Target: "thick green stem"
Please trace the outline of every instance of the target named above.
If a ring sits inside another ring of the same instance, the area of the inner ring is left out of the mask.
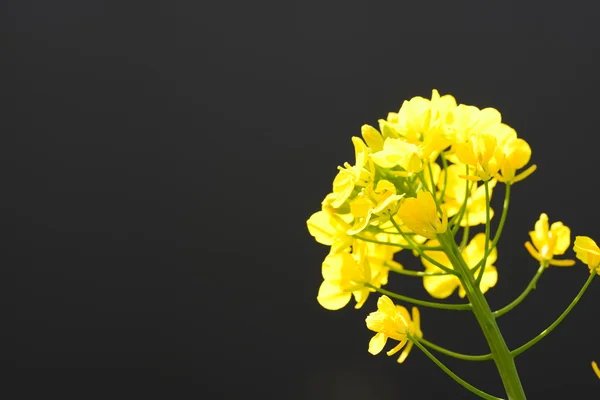
[[[489,346],[509,400],[525,400],[526,398],[514,361],[513,355],[510,352],[506,344],[490,308],[488,303],[476,282],[473,274],[461,255],[451,233],[447,231],[443,234],[438,235],[440,243],[445,249],[446,254],[454,266],[460,273],[461,282],[466,292],[472,306],[473,311],[487,341]]]
[[[559,325],[575,306],[583,295],[591,283],[594,278],[597,274],[596,273],[592,273],[583,286],[580,291],[571,303],[563,313],[547,328],[543,331],[537,336],[525,344],[516,349],[512,351],[512,356],[515,357],[534,345],[544,338],[547,335],[555,328]]]

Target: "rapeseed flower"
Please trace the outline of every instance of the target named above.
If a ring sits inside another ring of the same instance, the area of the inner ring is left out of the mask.
[[[529,253],[537,260],[547,266],[551,265],[558,266],[571,266],[575,264],[575,261],[571,259],[555,259],[554,256],[559,255],[563,255],[569,247],[570,243],[570,229],[561,222],[554,222],[549,228],[548,217],[546,213],[542,213],[539,219],[535,224],[534,230],[529,232],[531,242],[527,241],[525,246]]]
[[[445,232],[447,228],[447,216],[445,210],[441,219],[439,218],[435,201],[432,194],[427,191],[419,191],[416,198],[405,198],[401,203],[398,213],[398,217],[402,220],[403,224],[415,233],[430,239],[434,239],[437,235]]]
[[[377,304],[377,311],[371,313],[367,316],[366,321],[367,328],[377,333],[370,339],[368,351],[375,356],[382,351],[386,344],[388,339],[392,339],[400,342],[385,354],[389,356],[394,355],[404,347],[404,348],[397,361],[400,363],[404,362],[412,347],[412,343],[408,338],[408,334],[417,337],[422,337],[422,333],[420,329],[420,317],[419,310],[415,307],[412,308],[412,320],[408,310],[404,307],[399,305],[395,305],[391,299],[384,295],[379,298]]]
[[[597,272],[595,273],[600,274],[600,249],[594,240],[586,236],[576,236],[573,248],[576,254],[576,257],[588,266],[590,270],[590,273]]]

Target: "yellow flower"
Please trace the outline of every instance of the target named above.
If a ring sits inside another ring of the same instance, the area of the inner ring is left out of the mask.
[[[475,175],[469,175],[466,179],[479,180],[488,180],[495,177],[504,182],[515,183],[525,178],[535,171],[536,166],[534,165],[517,175],[516,171],[524,166],[529,162],[531,155],[531,149],[526,141],[517,137],[515,130],[509,126],[501,122],[501,115],[496,109],[488,108],[480,110],[476,107],[461,104],[457,106],[453,113],[454,120],[449,129],[455,143],[447,158],[453,162],[460,161],[475,167]]]
[[[542,213],[539,219],[535,224],[534,231],[529,232],[531,242],[527,241],[525,246],[529,253],[537,260],[547,266],[551,265],[558,266],[571,266],[575,264],[574,260],[568,259],[558,260],[553,258],[556,255],[563,255],[569,247],[570,243],[570,229],[561,222],[555,222],[549,227],[547,214]]]
[[[317,242],[331,247],[331,251],[335,253],[346,249],[352,244],[352,237],[345,232],[350,228],[350,223],[353,219],[353,215],[340,215],[332,214],[326,211],[320,211],[311,215],[307,222],[307,226],[310,234],[314,237]]]
[[[388,254],[369,254],[369,250],[373,251],[373,248],[367,247],[366,243],[355,240],[352,245],[353,249],[352,253],[345,252],[331,253],[326,257],[322,265],[322,275],[324,280],[319,288],[317,299],[320,305],[329,310],[337,310],[345,307],[354,295],[356,303],[355,309],[361,308],[373,290],[365,286],[369,284],[378,288],[387,283],[389,269],[385,264],[388,259],[382,258],[392,256]],[[371,261],[376,261],[371,264],[369,256],[371,256]]]
[[[440,96],[437,90],[433,88],[430,100],[420,96],[404,101],[399,111],[389,113],[386,120],[380,119],[379,125],[383,138],[401,139],[418,147],[420,157],[424,160],[435,157],[436,153],[441,151],[452,144],[447,135],[447,129],[453,118],[452,113],[456,106],[456,100],[450,95]]]
[[[592,361],[591,363],[593,370],[598,378],[600,379],[600,369],[595,361]]]
[[[442,190],[444,182],[446,182],[446,189],[444,193],[444,201],[441,207],[447,211],[447,215],[451,217],[458,214],[465,201],[465,196],[467,195],[466,184],[470,184],[469,197],[466,199],[467,203],[464,215],[460,222],[460,227],[473,226],[486,223],[486,207],[485,188],[483,184],[478,186],[473,182],[469,182],[459,176],[466,174],[466,169],[464,164],[453,164],[448,166],[446,170],[442,171],[442,175],[438,181],[438,187]],[[497,182],[494,178],[487,182],[491,200],[494,187]],[[490,218],[494,217],[494,210],[490,207]],[[443,176],[447,173],[447,177]]]
[[[473,180],[477,180],[481,179],[487,181],[494,177],[502,167],[506,155],[502,151],[498,144],[498,140],[494,134],[479,133],[469,137],[466,142],[456,144],[456,154],[458,158],[462,163],[467,164],[476,168],[476,176],[468,176],[467,178]]]
[[[474,106],[460,104],[453,110],[453,121],[449,129],[453,137],[453,141],[457,143],[463,143],[468,141],[471,136],[479,134],[495,134],[498,130],[502,129],[501,114],[494,108],[488,108],[480,109]]]
[[[352,137],[352,141],[354,145],[356,163],[353,167],[349,163],[345,163],[343,167],[338,167],[339,172],[334,179],[333,184],[333,192],[325,198],[323,205],[334,208],[339,208],[350,198],[353,193],[356,186],[367,186],[373,177],[372,168],[367,169],[366,167],[369,162],[368,158],[369,150],[365,143],[359,137]]]
[[[511,137],[506,140],[502,145],[502,150],[505,155],[504,163],[501,168],[501,180],[504,182],[508,182],[513,183],[522,180],[535,171],[536,167],[537,166],[533,165],[521,173],[516,175],[517,170],[524,167],[529,161],[531,157],[531,149],[528,143],[521,138]]]
[[[576,236],[573,248],[576,254],[576,257],[588,266],[590,270],[590,273],[597,272],[595,273],[600,274],[600,249],[597,245],[594,240],[586,236]]]
[[[367,328],[372,331],[377,332],[372,338],[369,343],[369,353],[376,355],[382,351],[389,337],[400,342],[395,347],[386,353],[388,356],[392,356],[406,346],[397,361],[401,363],[406,359],[412,347],[412,343],[408,339],[407,334],[422,338],[422,333],[420,329],[420,314],[416,307],[412,307],[412,321],[407,308],[394,304],[390,298],[384,295],[379,298],[377,304],[378,310],[367,315],[366,322]]]
[[[428,276],[423,278],[424,287],[432,297],[441,299],[449,297],[459,287],[459,295],[462,299],[466,296],[466,292],[457,276],[449,274],[448,275]],[[473,268],[480,262],[484,255],[485,241],[485,233],[477,233],[461,253],[465,261],[469,268]],[[487,259],[480,285],[482,293],[486,292],[497,283],[498,277],[497,269],[493,265],[497,259],[497,250],[495,247],[490,253]],[[453,270],[453,265],[443,251],[426,251],[427,255],[439,263]],[[421,260],[425,268],[426,272],[435,273],[444,272],[440,268],[423,258]],[[427,242],[427,246],[439,246],[438,240],[431,240]]]
[[[416,234],[432,239],[436,238],[436,234],[440,234],[445,232],[447,228],[447,216],[444,211],[441,221],[438,216],[435,201],[431,193],[426,191],[419,191],[416,198],[405,198],[401,204],[398,212],[398,216],[406,226]]]
[[[399,200],[404,196],[396,194],[396,187],[389,181],[383,179],[378,181],[377,186],[373,189],[372,185],[362,189],[358,196],[350,202],[350,211],[354,218],[354,222],[351,228],[347,230],[347,235],[354,235],[359,233],[365,229],[369,224],[373,225],[377,225],[388,220],[396,212]]]
[[[407,175],[420,172],[423,168],[423,163],[420,155],[419,148],[417,145],[410,143],[403,139],[397,138],[386,138],[382,150],[372,154],[371,157],[374,163],[384,168],[393,168],[397,166],[402,167]]]

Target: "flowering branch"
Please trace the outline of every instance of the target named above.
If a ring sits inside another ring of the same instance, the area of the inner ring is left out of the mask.
[[[494,317],[497,318],[509,312],[524,300],[531,291],[536,288],[537,282],[547,267],[542,264],[539,268],[537,272],[531,280],[524,291],[519,295],[516,299],[506,306],[498,310],[493,312]]]

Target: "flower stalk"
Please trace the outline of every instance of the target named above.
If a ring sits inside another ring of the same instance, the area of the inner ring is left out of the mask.
[[[339,310],[354,300],[356,309],[361,308],[372,293],[379,293],[376,311],[369,314],[365,321],[368,329],[376,333],[369,342],[368,351],[374,355],[379,354],[390,340],[396,342],[386,355],[398,354],[397,363],[403,363],[413,347],[417,347],[433,362],[461,386],[485,399],[498,399],[466,382],[447,367],[427,349],[465,361],[494,361],[509,400],[525,400],[526,396],[515,363],[515,358],[540,341],[561,323],[578,302],[600,270],[600,247],[588,236],[577,236],[573,248],[578,259],[589,267],[590,277],[568,307],[549,327],[517,349],[509,350],[496,320],[520,305],[536,286],[545,270],[551,267],[572,267],[577,261],[564,255],[571,245],[571,229],[558,220],[550,224],[548,215],[542,213],[524,244],[527,251],[540,267],[521,294],[502,308],[492,311],[484,294],[496,285],[505,260],[498,260],[498,246],[507,218],[512,185],[530,176],[537,167],[530,164],[531,148],[511,127],[502,121],[500,112],[490,107],[484,109],[457,103],[454,97],[432,90],[431,100],[418,96],[404,102],[399,110],[379,120],[379,130],[367,124],[361,127],[362,138],[352,137],[355,153],[355,164],[344,163],[333,180],[332,191],[323,199],[320,210],[311,215],[307,223],[308,230],[317,242],[331,247],[321,266],[322,280],[316,300],[327,310]],[[489,346],[490,354],[473,355],[456,352],[424,339],[420,326],[421,314],[417,306],[454,311],[472,311]],[[387,288],[391,279],[416,280],[421,282],[426,292],[437,301],[429,301],[403,295]],[[497,227],[492,233],[492,192],[500,182],[505,188],[502,210]],[[458,304],[441,301],[456,293],[469,302]],[[401,303],[413,304],[412,314]],[[424,269],[414,268],[415,262],[419,262]]]
[[[473,308],[473,312],[481,328],[489,346],[509,400],[525,400],[526,396],[519,377],[513,357],[505,342],[487,301],[476,283],[473,275],[460,253],[452,236],[446,233],[438,236],[444,250],[457,270],[461,272],[461,279],[467,293],[467,296]]]

